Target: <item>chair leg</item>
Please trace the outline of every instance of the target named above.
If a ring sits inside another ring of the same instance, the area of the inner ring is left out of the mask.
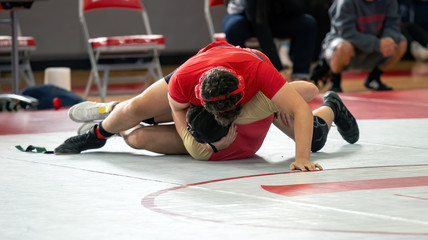
[[[98,71],[98,60],[100,56],[100,52],[95,52],[95,56],[93,50],[90,45],[89,42],[87,46],[88,48],[89,59],[90,61],[91,67],[91,71],[86,87],[84,95],[84,98],[87,98],[90,88],[92,84],[92,78],[94,78],[98,88],[98,92],[101,93],[102,89],[102,86]],[[104,98],[102,95],[101,98],[102,102],[104,102]]]
[[[19,69],[19,76],[18,78],[21,82],[22,77],[24,79],[28,87],[29,85],[30,87],[29,80],[28,78],[27,78],[25,70],[23,66],[20,66]]]
[[[157,50],[155,50],[154,53],[154,59],[155,65],[157,69],[158,77],[159,78],[155,80],[157,80],[161,79],[163,76],[162,69],[160,64],[159,55]]]
[[[162,77],[163,79],[163,73],[158,59],[157,61],[157,65],[156,63],[157,67],[156,65],[158,79],[157,80],[161,79]]]
[[[91,70],[88,80],[86,85],[85,90],[83,97],[85,100],[88,97],[90,89],[92,85],[93,80],[95,75],[93,72],[95,70]]]
[[[2,83],[6,82],[3,78],[3,72],[0,71],[0,83]],[[0,94],[4,92],[3,91],[0,87]]]
[[[94,79],[97,86],[97,88],[101,98],[101,101],[104,102],[105,94],[104,96],[101,94],[103,90],[103,86],[100,79],[99,78],[99,74],[97,74],[95,73],[95,69],[92,69],[90,73],[90,75],[87,82],[83,98],[85,99],[88,97],[90,90],[91,87]]]
[[[25,79],[28,86],[35,86],[35,82],[33,72],[31,67],[30,58],[30,53],[28,52],[24,52],[23,63],[24,74],[23,75]]]
[[[158,74],[154,71],[154,67],[152,66],[148,68],[147,67],[148,75],[149,75],[153,77],[154,79],[154,81],[156,81],[160,79]]]
[[[107,94],[108,81],[109,79],[110,68],[105,68],[103,72],[102,87],[99,93],[100,93],[101,101],[104,102]]]
[[[144,75],[143,80],[143,87],[142,89],[143,91],[149,87],[149,83],[151,78],[152,77],[154,76],[150,73],[148,73]]]
[[[35,86],[35,82],[34,77],[30,63],[28,59],[25,59],[23,65],[20,69],[20,73],[25,80],[28,86]]]
[[[28,65],[27,74],[28,81],[27,82],[29,86],[35,86],[35,81],[33,73],[30,65]]]

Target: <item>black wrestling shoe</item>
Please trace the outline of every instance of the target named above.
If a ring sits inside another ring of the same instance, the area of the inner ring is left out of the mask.
[[[342,89],[341,86],[336,85],[332,83],[329,88],[328,91],[333,91],[337,93],[340,93],[344,91]]]
[[[329,91],[323,96],[324,103],[323,105],[331,107],[335,115],[334,120],[335,125],[336,124],[337,128],[343,139],[352,144],[358,141],[359,137],[359,130],[358,125],[355,119],[351,113],[346,107],[343,103],[339,96],[333,91]]]
[[[95,132],[95,127],[97,126],[94,126],[84,134],[72,137],[68,139],[62,144],[56,148],[55,147],[54,153],[58,155],[65,154],[75,154],[79,153],[84,150],[100,148],[104,146],[106,142],[106,139],[98,139]]]
[[[375,91],[391,91],[394,89],[386,85],[378,80],[372,80],[370,81],[366,81],[364,84],[365,87]]]
[[[330,72],[330,68],[328,64],[325,59],[320,59],[312,70],[310,75],[310,79],[314,82],[314,84],[318,86],[318,82],[320,81],[322,82],[322,86],[320,87],[324,87],[326,84],[329,78]]]

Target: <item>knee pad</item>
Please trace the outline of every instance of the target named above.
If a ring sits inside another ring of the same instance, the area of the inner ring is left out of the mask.
[[[321,118],[317,116],[314,116],[313,131],[311,150],[312,152],[316,152],[320,150],[325,144],[327,139],[328,131],[328,126],[326,122]]]

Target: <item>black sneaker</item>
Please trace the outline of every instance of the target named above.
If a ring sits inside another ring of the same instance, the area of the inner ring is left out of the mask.
[[[324,102],[324,105],[328,106],[332,108],[335,115],[334,120],[335,125],[336,124],[337,128],[343,139],[352,144],[358,141],[359,137],[359,130],[358,125],[355,119],[351,113],[346,107],[343,103],[339,96],[333,91],[330,91],[325,94],[323,98]]]
[[[366,81],[364,84],[365,87],[375,91],[390,91],[394,89],[377,80],[372,80],[370,81]]]
[[[342,89],[341,86],[338,86],[334,84],[331,84],[328,90],[329,91],[333,91],[337,93],[340,93],[344,91]]]
[[[95,128],[97,126],[94,126],[84,134],[72,137],[68,139],[54,150],[55,154],[59,155],[62,154],[75,154],[79,153],[84,150],[100,148],[104,146],[106,142],[106,139],[99,139],[96,137]]]
[[[310,78],[318,87],[318,82],[320,81],[322,82],[322,86],[323,88],[326,84],[330,76],[330,68],[328,64],[325,59],[320,59],[316,64],[314,68],[313,68],[311,72]]]

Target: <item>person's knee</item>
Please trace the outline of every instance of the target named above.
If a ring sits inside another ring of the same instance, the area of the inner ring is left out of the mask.
[[[323,148],[327,140],[328,131],[329,131],[327,123],[321,118],[317,116],[314,116],[313,127],[313,133],[311,149],[312,152],[316,152]]]
[[[242,30],[238,28],[232,27],[224,31],[226,38],[227,42],[228,42],[234,45],[241,45],[243,44],[241,43],[246,41],[246,36],[245,38],[243,33],[242,35]]]
[[[353,55],[354,57],[355,52],[354,51],[354,47],[350,42],[345,40],[338,45],[336,49],[337,56],[344,60],[350,60]]]
[[[340,43],[336,48],[332,57],[331,62],[331,68],[334,72],[341,71],[342,68],[350,64],[351,59],[355,54],[354,46],[348,41],[345,40]]]
[[[136,97],[122,103],[122,105],[120,106],[122,113],[122,114],[126,115],[128,119],[136,120],[135,119],[141,120],[141,116],[146,116],[147,114],[147,106],[141,105],[142,101]]]
[[[289,85],[292,86],[305,101],[308,102],[312,100],[319,94],[319,88],[314,84],[313,83],[302,80],[295,80],[297,81],[290,82]]]
[[[237,45],[239,45],[239,43],[245,43],[245,40],[250,37],[248,36],[250,35],[248,27],[249,25],[248,21],[242,16],[237,14],[233,14],[235,15],[229,15],[224,19],[223,24],[223,32],[225,33],[227,41],[232,44]]]
[[[307,41],[311,39],[315,41],[318,29],[318,25],[314,17],[308,14],[304,14],[297,16],[294,20],[294,21],[286,23],[285,24],[289,26],[293,25],[297,26],[293,28],[293,36],[290,38],[297,38],[301,39],[304,38],[306,42]]]
[[[301,81],[302,86],[303,84],[303,89],[300,93],[305,100],[306,101],[308,102],[314,99],[319,93],[319,88],[314,84],[309,82],[303,81]]]
[[[125,134],[122,134],[122,136],[127,145],[135,149],[144,149],[141,146],[141,139],[138,138],[136,133],[134,130],[133,132]]]
[[[149,136],[148,138],[145,130],[144,127],[138,126],[133,129],[121,133],[122,138],[123,138],[127,145],[135,149],[146,149],[150,148],[153,143],[153,139],[152,138],[151,140]]]
[[[314,99],[319,93],[319,89],[315,84],[307,82],[308,86],[307,92],[305,98],[306,96],[305,100],[308,102]]]
[[[407,44],[408,44],[406,40],[404,40],[400,42],[397,47],[396,53],[400,58],[406,53],[407,49]]]
[[[304,14],[303,16],[302,27],[304,30],[305,31],[309,31],[316,34],[317,32],[318,25],[317,24],[316,19],[312,16],[308,14]]]

